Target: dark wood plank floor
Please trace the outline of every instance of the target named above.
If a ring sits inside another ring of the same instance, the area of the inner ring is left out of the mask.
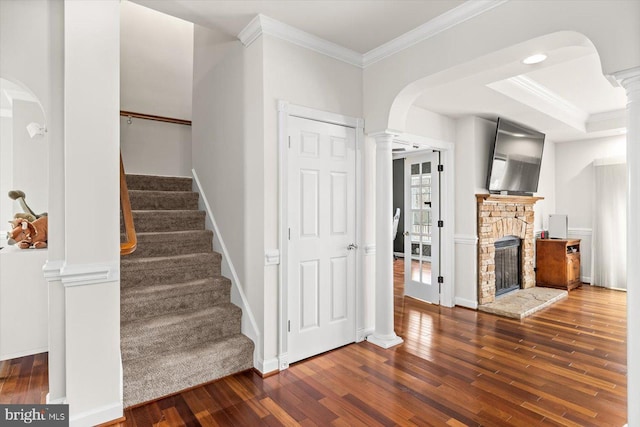
[[[400,259],[396,268],[396,332],[404,338],[404,344],[387,351],[365,342],[344,347],[293,365],[279,374],[265,379],[253,372],[241,373],[125,412],[127,420],[119,426],[176,426],[333,425],[337,426],[446,425],[523,426],[544,425],[591,426],[623,426],[626,421],[626,293],[585,286],[571,292],[569,298],[521,321],[460,308],[445,308],[402,297],[402,268]],[[47,387],[39,370],[46,365],[46,355],[1,362],[0,369],[0,402],[42,400]],[[31,383],[28,375],[36,376]]]

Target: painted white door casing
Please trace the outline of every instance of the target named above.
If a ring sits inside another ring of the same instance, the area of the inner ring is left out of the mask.
[[[288,211],[289,225],[288,256],[288,361],[291,363],[352,342],[355,338],[356,232],[355,210],[356,206],[355,183],[355,129],[296,117],[288,117],[288,132],[290,144],[288,151]]]
[[[440,273],[439,265],[440,249],[440,237],[437,222],[440,218],[439,213],[439,206],[440,196],[439,192],[438,153],[432,151],[414,156],[405,159],[405,258],[405,295],[435,304],[440,304],[440,288],[437,279]]]

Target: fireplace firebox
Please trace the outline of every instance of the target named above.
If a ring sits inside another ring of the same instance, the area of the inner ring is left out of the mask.
[[[495,250],[495,295],[498,296],[520,288],[521,286],[521,251],[520,238],[513,236],[506,236],[499,239],[494,242]]]

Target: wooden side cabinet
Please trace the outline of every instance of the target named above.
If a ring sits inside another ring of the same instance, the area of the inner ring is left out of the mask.
[[[580,278],[580,239],[574,239],[566,240],[558,239],[536,239],[536,286],[540,286],[558,288],[569,290],[573,289],[582,285]]]

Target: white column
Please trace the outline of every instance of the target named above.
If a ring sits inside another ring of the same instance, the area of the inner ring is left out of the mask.
[[[640,67],[614,74],[626,91],[628,100],[627,109],[627,161],[628,183],[627,232],[627,370],[628,384],[627,388],[628,412],[628,426],[640,426],[640,407],[637,403],[637,398],[640,394],[640,310],[640,262],[640,224],[637,220],[640,209]]]
[[[393,242],[392,235],[393,201],[392,144],[394,134],[384,133],[373,135],[376,141],[376,228],[376,281],[375,304],[375,332],[366,339],[372,343],[384,348],[389,348],[399,344],[404,341],[395,334],[394,327],[393,265]]]

